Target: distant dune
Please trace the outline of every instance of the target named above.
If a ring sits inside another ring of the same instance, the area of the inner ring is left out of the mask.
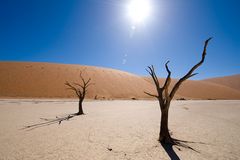
[[[74,82],[80,82],[79,75],[81,70],[83,71],[83,75],[86,79],[90,77],[94,85],[90,86],[87,98],[106,99],[119,99],[124,98],[128,99],[135,98],[143,98],[147,97],[144,93],[143,94],[144,90],[155,91],[152,85],[140,77],[126,72],[110,69],[97,67],[74,65],[56,64],[46,63],[12,62],[0,62],[0,73],[1,77],[0,82],[0,97],[25,97],[29,98],[33,97],[48,98],[70,98],[75,97],[73,92],[65,88],[68,88],[64,85],[65,81]]]
[[[178,94],[179,95],[175,98],[195,99],[240,99],[240,90],[238,90],[228,87],[230,86],[221,85],[217,83],[214,83],[206,81],[201,80],[201,81],[192,80],[188,80],[184,82],[183,83],[181,87],[180,85],[180,87],[176,94]],[[172,81],[170,87],[171,89],[173,86],[177,81],[177,79],[172,79]],[[148,77],[143,78],[152,83],[153,83],[151,79]],[[163,84],[165,79],[161,78],[158,80]]]
[[[221,77],[213,78],[204,80],[202,81],[210,82],[226,86],[237,90],[240,91],[240,74],[236,75],[232,75],[232,76]]]
[[[83,71],[83,76],[86,78],[90,77],[94,85],[89,88],[87,98],[94,99],[144,99],[149,97],[142,92],[146,91],[154,93],[155,92],[155,88],[150,78],[143,78],[137,75],[117,70],[91,66],[69,65],[64,64],[42,63],[20,62],[0,62],[0,97],[21,98],[71,98],[75,97],[74,93],[66,89],[65,81],[74,82],[79,82],[79,75],[80,71]],[[226,77],[197,81],[187,81],[179,90],[175,98],[200,99],[240,99],[240,89],[236,87],[239,86],[239,75],[235,76]],[[172,83],[176,82],[174,79]]]

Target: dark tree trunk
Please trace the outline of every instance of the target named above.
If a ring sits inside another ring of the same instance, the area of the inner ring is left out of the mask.
[[[167,107],[163,108],[165,109],[161,109],[161,121],[160,130],[159,137],[159,141],[163,143],[172,143],[172,139],[169,132],[168,125],[168,112],[169,108]]]
[[[85,113],[83,113],[82,102],[84,101],[79,100],[79,110],[77,114],[77,115],[81,115]]]
[[[170,103],[174,96],[177,91],[184,81],[185,81],[191,77],[195,76],[198,73],[194,73],[195,70],[200,66],[201,66],[205,59],[207,46],[209,41],[212,39],[210,38],[205,41],[205,43],[204,48],[202,53],[202,57],[200,61],[195,65],[181,78],[175,83],[171,91],[169,91],[169,87],[171,82],[171,72],[168,67],[169,60],[165,64],[166,71],[168,72],[168,75],[163,86],[160,85],[159,80],[155,72],[153,65],[152,66],[148,66],[147,72],[149,73],[153,80],[156,88],[157,94],[152,94],[147,92],[143,92],[150,96],[154,97],[158,99],[161,111],[161,121],[159,137],[159,141],[162,143],[168,143],[175,144],[169,133],[168,126],[168,113],[170,105]]]
[[[84,101],[85,96],[87,92],[87,88],[91,85],[93,84],[89,82],[91,81],[91,78],[90,78],[86,81],[82,76],[82,72],[80,72],[80,77],[82,81],[82,84],[76,83],[74,83],[72,84],[67,81],[65,82],[65,86],[66,84],[69,88],[67,89],[70,89],[74,91],[75,91],[76,94],[79,99],[79,109],[78,113],[74,114],[77,115],[82,115],[84,114],[82,106],[82,102]]]

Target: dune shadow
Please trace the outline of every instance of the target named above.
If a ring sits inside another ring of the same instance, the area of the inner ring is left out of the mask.
[[[163,148],[166,152],[171,160],[180,160],[180,159],[176,152],[174,151],[173,146],[175,146],[180,152],[181,150],[180,146],[181,147],[184,148],[189,149],[195,152],[200,153],[199,151],[195,149],[188,145],[188,143],[196,143],[201,144],[205,144],[207,143],[199,142],[188,141],[176,139],[173,138],[173,142],[175,143],[169,143],[167,144],[163,143],[159,143],[161,144]]]
[[[64,121],[68,121],[74,117],[76,116],[80,116],[79,115],[78,113],[72,113],[74,114],[70,114],[63,116],[59,117],[57,116],[54,118],[41,118],[39,119],[45,122],[36,123],[31,125],[24,126],[24,127],[20,129],[22,130],[26,130],[28,131],[33,130],[38,128],[47,126],[55,124],[59,124],[59,125]]]

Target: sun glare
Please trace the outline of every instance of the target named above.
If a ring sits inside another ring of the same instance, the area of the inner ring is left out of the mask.
[[[128,16],[132,22],[134,26],[135,25],[139,23],[142,23],[150,16],[152,7],[151,8],[150,0],[131,0],[127,7],[128,11]]]

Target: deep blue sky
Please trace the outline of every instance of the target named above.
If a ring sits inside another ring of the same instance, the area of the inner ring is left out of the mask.
[[[200,59],[204,40],[211,36],[215,38],[210,42],[205,63],[197,70],[200,74],[195,77],[195,79],[236,74],[240,73],[240,0],[152,0],[153,8],[153,12],[144,25],[139,25],[132,36],[131,24],[126,14],[126,6],[130,0],[0,0],[0,61],[28,61],[91,65],[114,68],[141,75],[147,75],[145,70],[146,66],[153,64],[158,71],[160,76],[165,76],[164,64],[167,60],[171,60],[169,66],[173,73],[173,77],[179,77],[185,73],[188,69]]]

